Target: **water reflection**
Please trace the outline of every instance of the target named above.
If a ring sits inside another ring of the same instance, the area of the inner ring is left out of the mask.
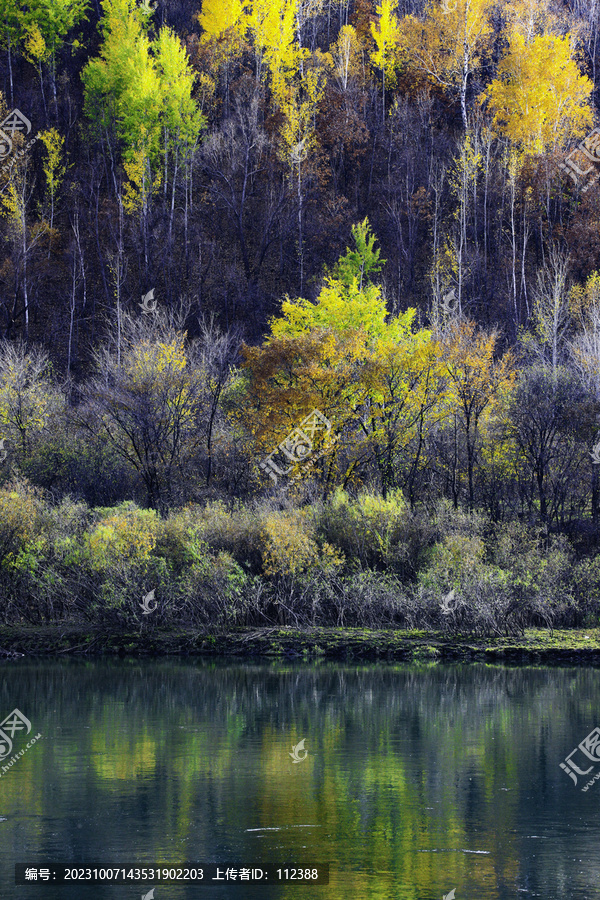
[[[600,863],[598,815],[600,783],[583,793],[558,766],[599,721],[600,675],[597,670],[469,666],[304,664],[283,665],[177,661],[20,662],[0,664],[0,720],[18,707],[43,736],[0,779],[0,898],[139,898],[154,886],[156,900],[176,898],[326,898],[330,900],[440,900],[454,888],[456,900],[492,900],[521,897],[582,900],[596,896]],[[330,862],[329,886],[282,886],[94,885],[72,887],[14,886],[14,862],[38,865],[51,861],[119,866],[177,866],[219,863],[233,867]]]

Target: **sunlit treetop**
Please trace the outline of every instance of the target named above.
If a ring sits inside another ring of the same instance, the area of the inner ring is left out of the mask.
[[[517,144],[527,153],[538,154],[564,146],[575,138],[584,136],[593,126],[593,115],[590,106],[593,84],[587,76],[581,74],[572,56],[570,36],[560,37],[548,34],[538,36],[527,42],[526,36],[514,31],[511,37],[508,51],[501,61],[498,70],[498,76],[489,86],[482,98],[488,100],[493,116],[493,123],[497,133]]]
[[[371,32],[376,44],[376,50],[372,55],[372,62],[376,67],[385,72],[386,77],[389,84],[393,83],[397,58],[397,49],[399,33],[398,19],[395,13],[397,6],[398,0],[382,0],[381,4],[377,6],[378,21],[371,24]]]
[[[245,14],[248,10],[250,4],[245,0],[203,0],[202,9],[198,16],[198,21],[206,37],[211,38],[215,37],[230,29],[245,31],[247,27],[247,22]]]
[[[370,233],[368,219],[352,228],[355,245],[354,249],[348,249],[345,256],[341,257],[330,275],[326,276],[324,285],[315,303],[303,298],[292,300],[288,298],[282,303],[282,316],[270,320],[272,338],[297,337],[308,334],[315,329],[331,329],[338,334],[364,330],[371,343],[383,339],[399,339],[411,330],[416,310],[410,309],[400,316],[390,319],[380,285],[371,282],[369,277],[381,269],[384,261],[379,259],[379,249],[374,249],[375,236]]]
[[[359,289],[362,289],[363,279],[371,280],[371,273],[378,274],[387,260],[380,260],[380,248],[374,248],[376,238],[372,232],[367,216],[362,222],[352,226],[352,234],[355,244],[355,249],[347,248],[345,256],[340,258],[333,271],[333,277],[339,280],[345,285],[349,285],[355,277],[359,277]]]

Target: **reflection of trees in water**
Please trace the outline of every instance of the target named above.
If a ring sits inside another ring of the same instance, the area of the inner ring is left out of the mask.
[[[547,710],[565,707],[562,714],[575,714],[581,699],[597,693],[598,673],[593,669],[501,668],[482,665],[417,667],[406,665],[367,665],[335,664],[276,666],[268,664],[239,664],[130,662],[44,664],[19,671],[19,692],[27,697],[51,694],[61,699],[61,708],[77,719],[85,708],[98,709],[101,704],[118,704],[112,713],[130,721],[139,713],[144,720],[193,712],[197,722],[205,719],[225,729],[228,716],[246,713],[252,721],[292,720],[302,708],[314,716],[323,713],[362,723],[412,714],[431,719],[452,710],[454,715],[476,713],[473,721],[480,720],[483,711],[488,722],[501,719],[516,701],[528,703],[531,708]]]
[[[268,847],[308,847],[313,858],[329,859],[351,872],[356,867],[391,873],[424,897],[437,873],[460,885],[476,871],[475,896],[483,884],[502,884],[512,897],[520,870],[552,871],[558,866],[566,878],[575,864],[571,846],[539,847],[534,865],[520,846],[521,833],[540,833],[540,817],[556,823],[567,821],[582,797],[558,768],[561,760],[592,729],[590,698],[597,697],[600,674],[592,669],[501,668],[482,665],[437,666],[324,664],[306,665],[162,662],[45,663],[6,671],[12,699],[48,739],[23,765],[19,778],[4,779],[8,807],[19,804],[24,778],[31,781],[24,795],[40,793],[46,813],[66,822],[72,814],[72,795],[45,797],[43,783],[68,784],[74,760],[85,760],[90,774],[78,788],[80,808],[102,808],[106,825],[96,822],[78,835],[86,846],[112,846],[111,821],[129,796],[148,830],[148,854],[164,840],[164,823],[180,847],[193,842],[195,855],[217,858],[225,834],[234,837],[249,860]],[[462,848],[491,851],[473,866],[460,852],[431,854],[435,848]],[[292,767],[288,752],[300,739],[306,739],[307,759]],[[370,896],[357,873],[350,879],[356,896]],[[72,736],[58,748],[51,739],[57,728]],[[252,828],[281,827],[285,832],[261,832],[261,842]],[[346,881],[343,893],[329,892],[328,900],[349,896]],[[320,826],[310,830],[297,829],[298,823]],[[568,721],[567,734],[556,726]],[[131,852],[138,850],[131,834]]]

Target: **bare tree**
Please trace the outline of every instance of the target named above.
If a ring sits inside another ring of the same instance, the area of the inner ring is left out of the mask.
[[[565,361],[567,354],[569,331],[572,324],[572,318],[569,310],[568,289],[569,257],[555,245],[550,250],[546,263],[537,276],[537,287],[534,293],[533,302],[534,331],[525,342],[526,346],[533,351],[540,361],[550,363],[553,373]]]
[[[222,391],[231,375],[230,364],[235,345],[235,335],[222,336],[212,323],[200,322],[200,339],[188,341],[182,324],[189,310],[185,305],[179,314],[157,311],[137,317],[121,312],[121,339],[110,334],[103,347],[95,353],[96,375],[84,386],[82,406],[76,411],[76,419],[82,427],[102,436],[141,478],[146,491],[148,506],[162,509],[166,502],[184,489],[189,493],[195,482],[194,475],[199,460],[205,464],[205,483],[209,484],[213,468],[214,440]]]

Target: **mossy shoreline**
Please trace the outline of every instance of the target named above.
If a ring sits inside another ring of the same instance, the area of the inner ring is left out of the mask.
[[[241,628],[214,631],[191,629],[149,630],[145,628],[127,632],[64,624],[37,626],[0,626],[0,660],[9,661],[32,657],[153,657],[192,656],[230,659],[257,658],[311,660],[378,661],[383,660],[444,662],[449,661],[600,665],[600,629],[581,629],[559,630],[527,629],[522,637],[475,637],[468,635],[447,635],[440,632],[381,629],[316,627],[298,628],[289,627]]]

